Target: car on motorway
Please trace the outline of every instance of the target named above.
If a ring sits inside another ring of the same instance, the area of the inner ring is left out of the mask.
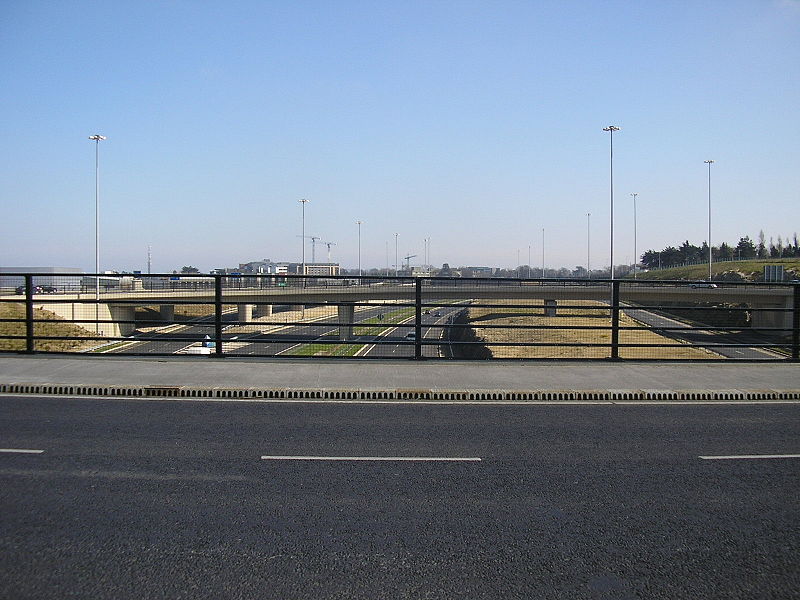
[[[33,289],[33,293],[57,293],[57,288],[53,286],[35,286]],[[18,286],[15,290],[16,294],[21,295],[26,293],[26,286]]]
[[[715,289],[719,287],[717,284],[710,282],[701,281],[695,282],[690,283],[690,288],[694,289],[703,288]]]
[[[405,336],[406,339],[414,341],[416,340],[416,333],[414,332],[408,332]]]

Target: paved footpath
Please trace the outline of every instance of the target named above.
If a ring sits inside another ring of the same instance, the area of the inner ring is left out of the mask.
[[[484,392],[497,391],[601,391],[608,392],[643,391],[673,392],[688,391],[788,392],[800,395],[800,364],[794,363],[614,363],[560,362],[370,361],[208,358],[165,357],[159,358],[22,355],[0,355],[0,384],[131,386],[189,386],[194,389],[245,389],[250,388],[300,390],[414,390]]]

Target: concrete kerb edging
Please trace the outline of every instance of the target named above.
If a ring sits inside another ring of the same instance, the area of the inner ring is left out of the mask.
[[[1,383],[0,394],[157,399],[230,401],[309,402],[383,402],[387,403],[406,402],[433,403],[613,403],[636,402],[784,402],[800,401],[800,390],[593,390],[465,390],[421,389],[351,389],[253,388],[201,387],[174,385],[160,385],[156,386]]]

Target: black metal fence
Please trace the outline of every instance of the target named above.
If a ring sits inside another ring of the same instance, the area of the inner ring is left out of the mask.
[[[231,356],[462,359],[757,360],[766,361],[798,360],[800,345],[800,283],[715,283],[676,281],[406,277],[321,277],[282,275],[88,275],[31,273],[0,276],[0,352],[55,352],[154,355],[188,354],[215,357]]]

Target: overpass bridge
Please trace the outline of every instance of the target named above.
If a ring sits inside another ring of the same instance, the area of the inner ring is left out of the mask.
[[[167,321],[174,320],[175,306],[183,304],[236,305],[238,321],[249,321],[255,316],[270,316],[275,305],[331,305],[337,307],[339,322],[353,325],[354,307],[360,304],[381,301],[424,305],[436,301],[480,300],[528,303],[540,300],[547,309],[546,314],[555,315],[559,302],[597,301],[619,309],[620,303],[657,307],[666,303],[693,305],[700,303],[746,305],[751,308],[751,326],[755,329],[779,328],[790,330],[797,319],[798,284],[762,284],[718,283],[714,285],[681,281],[643,282],[624,280],[546,280],[431,278],[389,278],[377,281],[369,278],[295,278],[215,276],[187,277],[166,287],[122,286],[124,276],[120,276],[121,287],[97,291],[76,285],[75,275],[66,276],[65,285],[56,287],[56,293],[38,293],[32,288],[25,297],[6,295],[3,300],[29,300],[35,307],[46,309],[70,321],[97,319],[101,334],[112,337],[129,335],[134,329],[135,309],[142,306],[159,306],[162,318]],[[156,280],[144,279],[152,285]],[[83,281],[92,276],[82,276]]]

